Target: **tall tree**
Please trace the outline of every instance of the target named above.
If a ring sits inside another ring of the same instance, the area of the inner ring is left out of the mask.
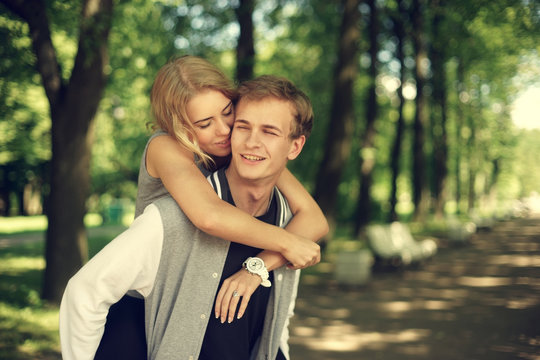
[[[427,59],[425,45],[425,37],[423,23],[423,4],[422,0],[412,0],[412,23],[413,27],[412,36],[415,54],[414,58],[415,64],[416,95],[415,102],[415,111],[413,127],[413,171],[412,175],[414,212],[414,217],[417,221],[424,216],[427,210],[428,189],[426,179],[426,164],[424,150],[425,143],[426,111],[426,97],[424,91],[427,75]]]
[[[430,9],[433,17],[432,24],[432,39],[430,49],[430,56],[432,71],[433,74],[431,80],[433,92],[432,103],[431,120],[433,153],[433,184],[434,191],[433,195],[435,216],[441,219],[444,215],[444,207],[446,199],[445,188],[448,173],[447,164],[448,151],[447,126],[447,89],[445,69],[445,55],[444,48],[447,42],[443,28],[444,5],[443,1],[435,0],[430,2]]]
[[[397,221],[398,217],[396,209],[397,203],[397,182],[400,171],[400,157],[405,127],[405,122],[403,110],[404,109],[405,99],[403,91],[406,78],[405,51],[404,53],[406,33],[404,19],[408,18],[402,0],[397,0],[397,9],[392,17],[393,25],[397,43],[396,50],[396,57],[400,64],[400,83],[397,92],[399,100],[398,109],[398,119],[396,125],[396,131],[394,141],[392,146],[390,164],[392,173],[390,199],[389,221]]]
[[[368,93],[366,107],[366,120],[361,143],[361,154],[359,170],[360,188],[356,212],[355,233],[358,234],[363,227],[369,223],[371,216],[370,212],[371,206],[371,198],[370,191],[372,183],[373,171],[375,164],[375,148],[374,144],[376,132],[375,129],[375,123],[377,116],[377,91],[378,59],[377,59],[379,48],[378,43],[379,29],[378,10],[375,0],[366,0],[370,10],[369,21],[369,57],[370,57]]]
[[[314,196],[327,217],[332,231],[335,225],[335,214],[336,198],[343,169],[349,156],[354,123],[354,83],[358,70],[358,49],[360,37],[359,21],[360,17],[359,8],[360,0],[342,0],[342,20],[340,28],[338,54],[334,78],[334,89],[331,108],[330,122],[327,134],[323,159],[317,178]]]
[[[237,47],[236,48],[237,58],[236,77],[239,82],[253,78],[254,69],[255,55],[253,30],[253,21],[252,17],[255,6],[255,0],[240,0],[239,5],[235,10],[240,30]]]
[[[84,0],[82,4],[82,13],[80,23],[78,48],[70,78],[63,79],[56,51],[51,38],[51,28],[45,0],[0,0],[6,7],[28,24],[32,47],[36,57],[36,65],[50,106],[52,149],[50,191],[47,207],[48,226],[46,240],[46,265],[42,298],[59,304],[66,283],[87,259],[87,240],[83,219],[86,212],[85,203],[90,189],[90,176],[89,172],[94,118],[106,83],[104,68],[107,63],[107,41],[112,20],[113,0]]]

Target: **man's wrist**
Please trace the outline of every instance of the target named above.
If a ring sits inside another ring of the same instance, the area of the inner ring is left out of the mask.
[[[277,240],[277,244],[279,249],[278,253],[284,254],[290,249],[291,245],[292,242],[296,241],[296,236],[293,234],[284,229],[280,229],[283,233],[283,235],[278,237]]]

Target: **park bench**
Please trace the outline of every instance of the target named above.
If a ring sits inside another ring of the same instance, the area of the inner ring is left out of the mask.
[[[491,230],[495,223],[494,219],[492,217],[486,216],[482,216],[474,214],[470,217],[476,226],[477,230],[487,231]]]
[[[427,239],[419,241],[415,240],[407,226],[398,222],[394,222],[390,224],[380,225],[371,225],[366,228],[366,233],[368,244],[377,260],[393,266],[405,266],[421,262],[430,258],[436,253],[438,247],[436,242],[432,239]]]

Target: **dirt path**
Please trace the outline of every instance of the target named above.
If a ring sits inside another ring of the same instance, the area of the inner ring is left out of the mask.
[[[474,236],[470,245],[465,247],[442,249],[432,261],[418,269],[395,273],[376,273],[368,286],[356,289],[341,289],[331,278],[321,279],[303,277],[291,330],[291,354],[293,360],[371,359],[398,360],[446,359],[459,360],[540,359],[540,218],[498,222],[491,232],[480,232]]]

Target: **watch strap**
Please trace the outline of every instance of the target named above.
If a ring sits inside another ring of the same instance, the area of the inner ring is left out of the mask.
[[[269,273],[264,262],[261,258],[255,257],[250,257],[244,261],[243,266],[249,273],[253,275],[257,275],[261,277],[261,285],[264,287],[270,287],[271,283],[269,279]],[[249,268],[248,263],[252,260],[256,260],[261,262],[263,266],[262,267],[262,268],[257,271],[253,271]]]

